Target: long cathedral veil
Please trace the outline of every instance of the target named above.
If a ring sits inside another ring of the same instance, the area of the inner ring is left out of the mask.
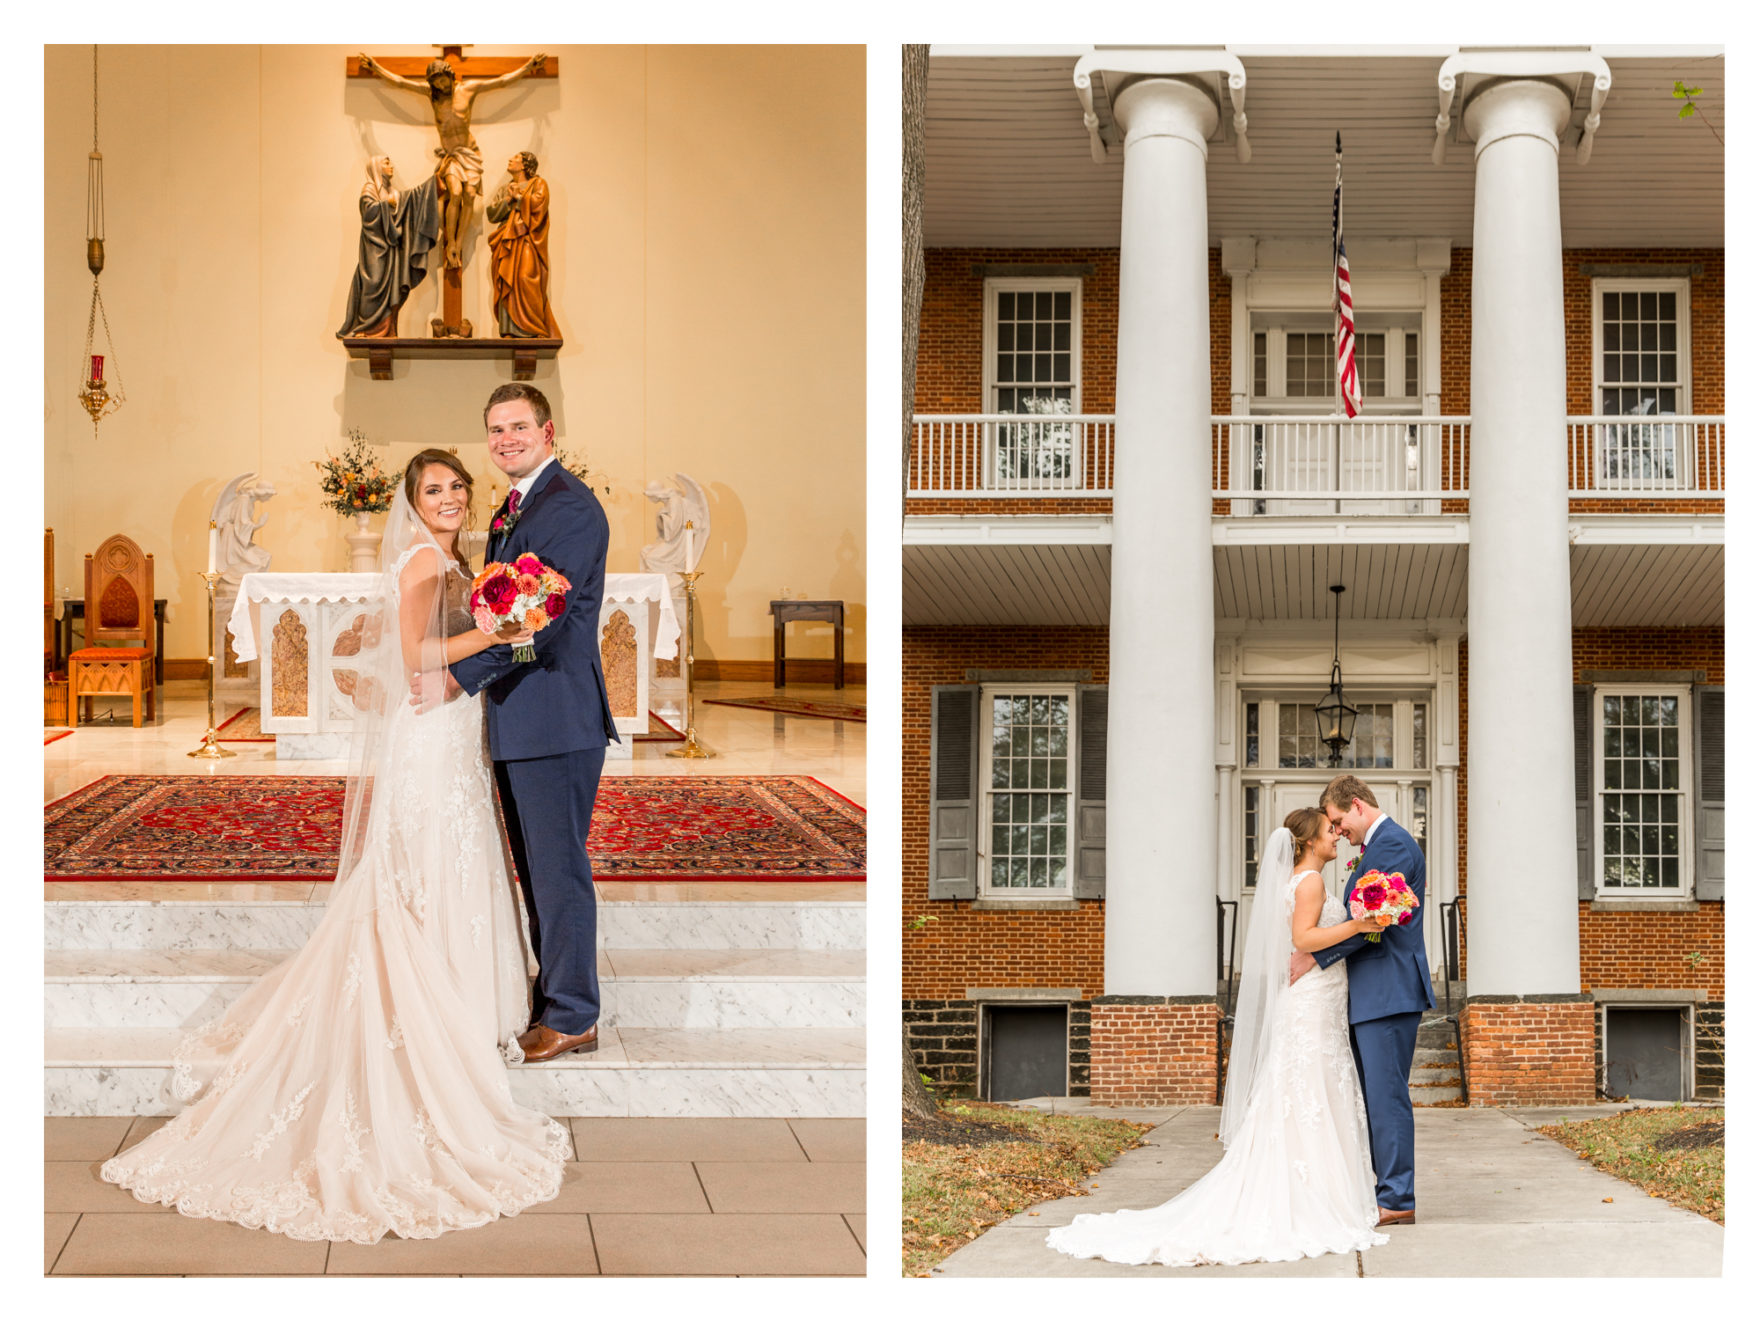
[[[1255,886],[1253,913],[1244,949],[1239,1000],[1237,1007],[1218,1134],[1225,1145],[1231,1141],[1247,1114],[1256,1082],[1263,1077],[1281,999],[1289,989],[1289,956],[1292,949],[1290,885],[1294,862],[1293,836],[1288,828],[1278,827],[1268,839]]]
[[[397,774],[399,796],[410,791],[444,793],[448,767],[438,764],[410,764],[411,757],[392,757],[396,732],[403,721],[424,718],[411,704],[412,684],[419,678],[425,699],[437,704],[445,691],[446,579],[454,564],[411,505],[399,483],[381,541],[377,588],[356,620],[343,631],[331,669],[336,678],[330,700],[350,703],[353,715],[339,860],[332,902],[353,877],[370,841],[395,833],[389,820],[375,819],[373,808],[384,775]],[[403,839],[399,852],[420,851],[424,843]],[[408,856],[410,864],[420,864],[420,857]]]

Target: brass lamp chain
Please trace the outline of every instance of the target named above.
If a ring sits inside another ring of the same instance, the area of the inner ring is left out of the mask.
[[[105,217],[103,183],[103,162],[98,139],[99,110],[98,47],[93,46],[93,143],[88,159],[87,261],[93,278],[92,293],[84,350],[81,361],[81,384],[77,394],[82,405],[92,418],[95,437],[99,420],[118,409],[125,400],[106,310],[102,298],[99,278],[104,266]],[[96,328],[101,321],[104,333],[105,359],[109,364],[110,380],[106,381],[93,370],[93,350]]]

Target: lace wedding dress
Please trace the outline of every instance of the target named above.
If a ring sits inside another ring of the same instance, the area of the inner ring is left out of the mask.
[[[1290,1260],[1368,1248],[1389,1240],[1374,1229],[1378,1219],[1364,1105],[1349,1040],[1346,967],[1343,960],[1329,968],[1310,970],[1282,995],[1268,1024],[1268,1050],[1223,1158],[1209,1173],[1168,1202],[1151,1209],[1080,1215],[1069,1225],[1049,1231],[1048,1244],[1072,1256],[1124,1263],[1180,1266]],[[1281,895],[1285,954],[1295,889],[1302,875],[1290,877]],[[1328,894],[1318,924],[1326,927],[1349,919],[1342,902]],[[1262,891],[1258,902],[1278,901]]]
[[[308,1240],[375,1242],[388,1231],[410,1239],[476,1226],[555,1197],[573,1145],[564,1127],[512,1101],[502,1049],[514,1062],[529,1008],[523,935],[503,855],[480,698],[459,698],[425,714],[415,713],[399,687],[381,707],[383,745],[330,904],[305,947],[264,976],[218,1022],[185,1039],[175,1056],[173,1086],[178,1099],[195,1101],[168,1125],[102,1166],[102,1178],[191,1216],[227,1220]],[[442,632],[466,632],[465,581],[455,566],[446,569],[436,622]],[[389,623],[396,622],[395,583],[417,544],[393,565]]]

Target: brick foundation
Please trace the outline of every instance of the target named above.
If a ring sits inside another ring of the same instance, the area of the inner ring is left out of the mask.
[[[1724,1003],[1720,1001],[1699,1005],[1695,1017],[1695,1099],[1722,1099],[1725,1095],[1725,1072]]]
[[[1545,995],[1541,996],[1474,996],[1469,998],[1461,1016],[1470,1105],[1477,1106],[1561,1104],[1589,1104],[1596,1100],[1596,1012],[1589,995]]]
[[[1218,1007],[1213,997],[1105,996],[1091,1001],[1090,1096],[1096,1104],[1124,1106],[1215,1103]]]
[[[919,1071],[930,1079],[929,1084],[941,1095],[973,1096],[976,1092],[977,1070],[978,1009],[975,1003],[965,1000],[907,999],[902,1002],[905,1036]]]

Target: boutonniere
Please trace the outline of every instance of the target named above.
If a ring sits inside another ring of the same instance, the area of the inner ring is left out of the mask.
[[[1350,860],[1347,865],[1347,872],[1353,876],[1363,860],[1363,854],[1359,853],[1356,857]]]
[[[520,515],[517,511],[513,511],[498,515],[492,520],[491,529],[493,534],[504,536],[511,533],[519,520]]]

